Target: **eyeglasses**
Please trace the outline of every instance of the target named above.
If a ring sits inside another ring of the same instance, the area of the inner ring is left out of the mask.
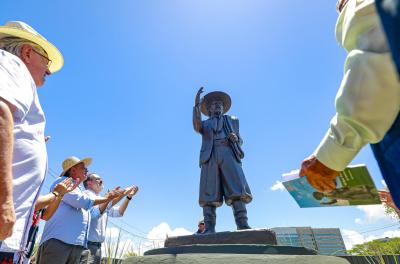
[[[103,180],[99,178],[96,178],[95,181],[98,182],[99,185],[102,185],[103,184]]]
[[[47,68],[49,69],[52,63],[52,61],[46,56],[42,54],[38,51],[34,49],[32,49],[34,52],[45,59],[46,59],[47,63],[46,64]]]

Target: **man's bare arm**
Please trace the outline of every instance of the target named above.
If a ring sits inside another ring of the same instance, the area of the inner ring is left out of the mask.
[[[46,195],[49,200],[51,199],[51,201],[48,205],[42,216],[42,219],[46,221],[47,221],[51,218],[58,208],[62,200],[63,196],[61,195],[57,196],[57,197],[52,193]]]
[[[6,102],[0,98],[0,185],[2,189],[0,193],[0,241],[10,236],[11,236],[15,220],[15,215],[13,201],[12,170],[12,161],[13,139],[13,122],[12,111],[16,110]]]
[[[120,207],[119,210],[120,215],[123,216],[126,209],[127,208],[130,201],[134,195],[138,192],[139,188],[136,186],[135,185],[127,195],[127,200],[126,198]]]

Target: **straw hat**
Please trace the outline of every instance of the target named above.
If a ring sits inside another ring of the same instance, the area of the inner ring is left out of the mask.
[[[28,40],[42,47],[45,51],[47,53],[48,57],[52,62],[49,68],[50,72],[54,73],[62,68],[64,61],[63,57],[61,53],[53,44],[48,41],[41,35],[35,30],[27,24],[23,22],[19,21],[9,21],[4,25],[0,27],[0,39],[12,36],[17,37]]]
[[[224,106],[224,110],[223,114],[224,114],[229,111],[229,110],[231,106],[231,100],[230,96],[226,93],[221,91],[215,91],[209,93],[204,96],[201,105],[201,111],[204,115],[209,116],[208,109],[212,101],[218,100],[222,101]]]
[[[80,160],[80,159],[74,156],[71,156],[64,160],[62,164],[63,172],[59,175],[62,176],[71,168],[76,165],[80,163],[84,163],[85,167],[87,167],[91,164],[92,160],[90,157],[86,158]]]

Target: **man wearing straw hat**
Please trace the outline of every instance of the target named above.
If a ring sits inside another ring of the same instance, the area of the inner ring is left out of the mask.
[[[241,166],[241,160],[244,154],[241,148],[242,142],[239,132],[239,120],[234,116],[224,115],[229,109],[231,105],[231,100],[228,94],[221,92],[213,92],[206,94],[201,102],[200,96],[203,91],[203,87],[199,89],[195,98],[195,105],[193,111],[193,124],[195,131],[202,135],[202,145],[200,153],[200,164],[201,170],[199,200],[199,204],[203,208],[203,212],[205,227],[203,234],[215,233],[216,215],[216,207],[221,206],[224,198],[226,204],[232,207],[238,231],[244,229],[250,229],[248,223],[247,212],[245,204],[251,202],[252,196]],[[202,121],[201,117],[201,113],[209,117],[206,121]]]
[[[64,160],[62,164],[63,171],[58,179],[51,185],[50,192],[58,184],[69,177],[73,179],[75,185],[78,185],[73,191],[64,195],[57,210],[53,215],[46,223],[43,232],[38,252],[37,263],[41,264],[54,263],[60,264],[65,263],[79,263],[80,257],[84,249],[87,248],[87,242],[91,216],[90,209],[94,206],[109,202],[115,198],[123,194],[123,190],[118,190],[117,188],[110,192],[104,197],[97,197],[95,198],[89,197],[79,185],[80,183],[86,179],[87,168],[92,162],[91,158],[80,159],[73,156]],[[96,214],[100,214],[98,208]]]
[[[23,22],[11,21],[0,27],[0,185],[3,189],[0,193],[0,241],[4,240],[0,248],[0,261],[9,261],[13,258],[18,259],[24,249],[28,233],[27,227],[30,227],[35,202],[39,194],[39,190],[45,176],[47,157],[44,135],[45,119],[38,97],[36,88],[44,85],[45,77],[63,68],[63,57],[58,49],[31,27]]]

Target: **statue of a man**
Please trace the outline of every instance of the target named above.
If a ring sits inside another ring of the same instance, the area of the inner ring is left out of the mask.
[[[199,203],[203,210],[205,226],[205,234],[215,233],[216,215],[216,208],[222,205],[224,198],[226,204],[232,207],[238,231],[244,229],[249,229],[246,206],[245,204],[251,202],[252,196],[244,174],[242,169],[241,160],[244,155],[241,148],[242,142],[239,132],[239,120],[234,116],[224,115],[229,109],[231,105],[231,100],[229,95],[223,92],[218,91],[209,93],[200,101],[200,96],[203,91],[203,86],[198,90],[195,100],[195,104],[193,112],[193,124],[195,131],[202,135],[202,145],[200,153],[200,161],[201,175],[200,180]],[[202,121],[201,114],[202,113],[209,119]]]

